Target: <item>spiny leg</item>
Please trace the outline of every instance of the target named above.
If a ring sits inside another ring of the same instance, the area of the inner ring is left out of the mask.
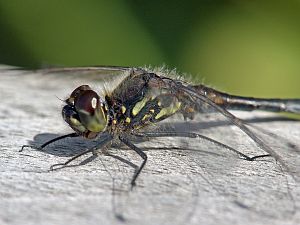
[[[135,182],[141,172],[147,161],[147,155],[139,148],[132,143],[126,138],[121,136],[119,136],[119,138],[121,141],[122,142],[137,153],[143,160],[142,164],[140,166],[136,171],[132,178],[131,182],[131,186],[133,187],[137,184]]]
[[[146,132],[144,133],[138,133],[134,134],[135,136],[142,137],[181,137],[196,138],[200,138],[208,141],[217,145],[221,147],[223,147],[237,154],[242,157],[246,160],[249,161],[253,161],[257,159],[257,158],[270,157],[272,156],[269,154],[260,155],[256,156],[250,157],[239,151],[227,145],[213,139],[197,133],[187,132]]]
[[[107,143],[113,139],[114,138],[110,135],[106,135],[108,136],[103,136],[103,139],[98,143],[94,146],[84,151],[83,152],[76,155],[65,162],[64,163],[60,163],[52,165],[50,168],[51,171],[63,168],[76,159],[82,156],[91,152],[93,153],[96,150],[102,147],[107,144]],[[60,168],[55,168],[55,167],[59,167]]]
[[[25,149],[23,148],[31,148],[39,150],[41,150],[48,145],[59,140],[69,137],[76,137],[80,136],[76,133],[69,133],[71,134],[67,134],[62,136],[57,137],[46,142],[40,146],[39,147],[37,146],[27,145],[23,145],[19,151],[20,152],[21,152]]]
[[[55,170],[60,169],[66,166],[73,161],[78,158],[90,152],[92,152],[97,149],[94,147],[90,149],[88,149],[85,151],[76,155],[65,162],[63,163],[59,163],[55,164],[50,167],[50,171],[51,171]],[[57,167],[60,166],[62,166],[58,168],[54,168]]]
[[[42,148],[43,148],[52,143],[65,138],[70,137],[76,137],[80,136],[76,133],[72,133],[65,135],[55,138],[51,140],[50,140],[39,147]]]

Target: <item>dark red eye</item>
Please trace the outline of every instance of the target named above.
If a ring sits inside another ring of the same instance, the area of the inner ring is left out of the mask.
[[[68,104],[71,105],[75,104],[74,103],[75,98],[76,98],[84,92],[88,90],[92,90],[91,89],[88,85],[82,85],[78,87],[71,93],[70,97],[66,100],[67,105]]]
[[[97,93],[91,90],[85,90],[85,91],[79,94],[74,100],[74,105],[77,112],[82,113],[86,113],[90,115],[93,115],[95,111],[99,106],[99,97]]]
[[[91,90],[92,89],[88,86],[90,85],[82,85],[78,87],[71,93],[70,98],[75,98],[81,93],[87,90]]]

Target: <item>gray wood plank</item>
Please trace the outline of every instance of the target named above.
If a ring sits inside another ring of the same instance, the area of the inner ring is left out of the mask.
[[[41,151],[26,148],[22,153],[17,152],[23,144],[40,144],[58,135],[67,133],[71,131],[61,117],[61,107],[63,103],[57,98],[64,99],[76,87],[81,84],[89,84],[99,90],[102,86],[101,82],[86,76],[70,76],[44,74],[7,70],[3,67],[0,72],[0,224],[159,224],[300,224],[300,215],[298,211],[300,199],[300,190],[298,181],[300,156],[299,150],[300,132],[300,122],[282,119],[274,114],[257,112],[253,113],[234,112],[239,116],[246,119],[256,126],[268,130],[278,136],[264,138],[283,159],[284,163],[291,167],[292,175],[283,169],[272,157],[252,162],[243,160],[227,150],[201,139],[171,138],[158,138],[149,142],[140,144],[147,154],[149,159],[145,169],[137,181],[137,185],[131,192],[130,182],[134,169],[129,163],[138,165],[142,161],[133,151],[117,147],[108,150],[113,156],[101,154],[97,156],[87,155],[75,161],[74,166],[51,172],[47,171],[52,164],[63,162],[91,144],[80,138],[68,139],[52,145]],[[206,122],[199,131],[203,134],[211,134],[244,152],[254,155],[262,152],[259,148],[249,144],[249,140],[234,128]],[[195,121],[184,123],[174,120],[171,124],[186,129],[195,126]],[[297,146],[290,146],[293,142]]]

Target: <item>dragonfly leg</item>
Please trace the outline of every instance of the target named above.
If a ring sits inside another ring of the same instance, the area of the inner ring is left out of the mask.
[[[27,145],[23,145],[19,151],[20,152],[21,152],[25,149],[23,148],[30,148],[34,149],[41,150],[48,145],[62,139],[69,137],[76,137],[80,136],[76,133],[71,133],[69,134],[63,135],[50,140],[46,142],[40,146]]]
[[[272,156],[269,154],[259,155],[251,157],[227,145],[213,139],[197,133],[189,132],[146,132],[144,133],[136,133],[133,135],[140,137],[181,137],[196,138],[200,138],[204,140],[206,140],[221,147],[225,148],[235,153],[244,159],[248,161],[253,161],[257,159],[257,158],[270,157]]]
[[[50,171],[51,171],[64,168],[65,167],[73,161],[78,158],[91,152],[94,156],[95,151],[100,148],[104,146],[110,141],[111,141],[113,137],[109,135],[105,137],[101,140],[94,146],[74,156],[68,160],[66,162],[62,163],[55,164],[50,167]],[[57,167],[59,168],[56,168]]]
[[[136,184],[136,180],[144,167],[147,161],[147,156],[141,149],[136,146],[130,141],[126,138],[121,136],[119,138],[121,141],[122,142],[137,153],[143,160],[142,164],[138,167],[135,173],[132,178],[131,183],[131,187],[133,188]]]
[[[66,166],[73,161],[78,158],[90,152],[93,152],[95,149],[95,147],[91,148],[93,149],[89,149],[83,152],[78,154],[66,161],[67,162],[55,164],[50,167],[50,171],[57,170],[57,169],[61,169]],[[55,167],[59,167],[60,168],[55,168]]]

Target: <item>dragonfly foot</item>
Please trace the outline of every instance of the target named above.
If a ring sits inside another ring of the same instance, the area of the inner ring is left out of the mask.
[[[269,157],[273,157],[269,154],[263,154],[265,155],[260,155],[251,157],[247,160],[251,161],[254,161],[259,158]]]
[[[51,166],[50,167],[49,171],[53,171],[61,169],[65,167],[67,165],[63,163],[58,163],[60,164],[55,164]]]
[[[37,146],[31,145],[23,145],[19,151],[20,152],[22,152],[25,148],[29,148],[37,150],[42,150],[43,148]]]

